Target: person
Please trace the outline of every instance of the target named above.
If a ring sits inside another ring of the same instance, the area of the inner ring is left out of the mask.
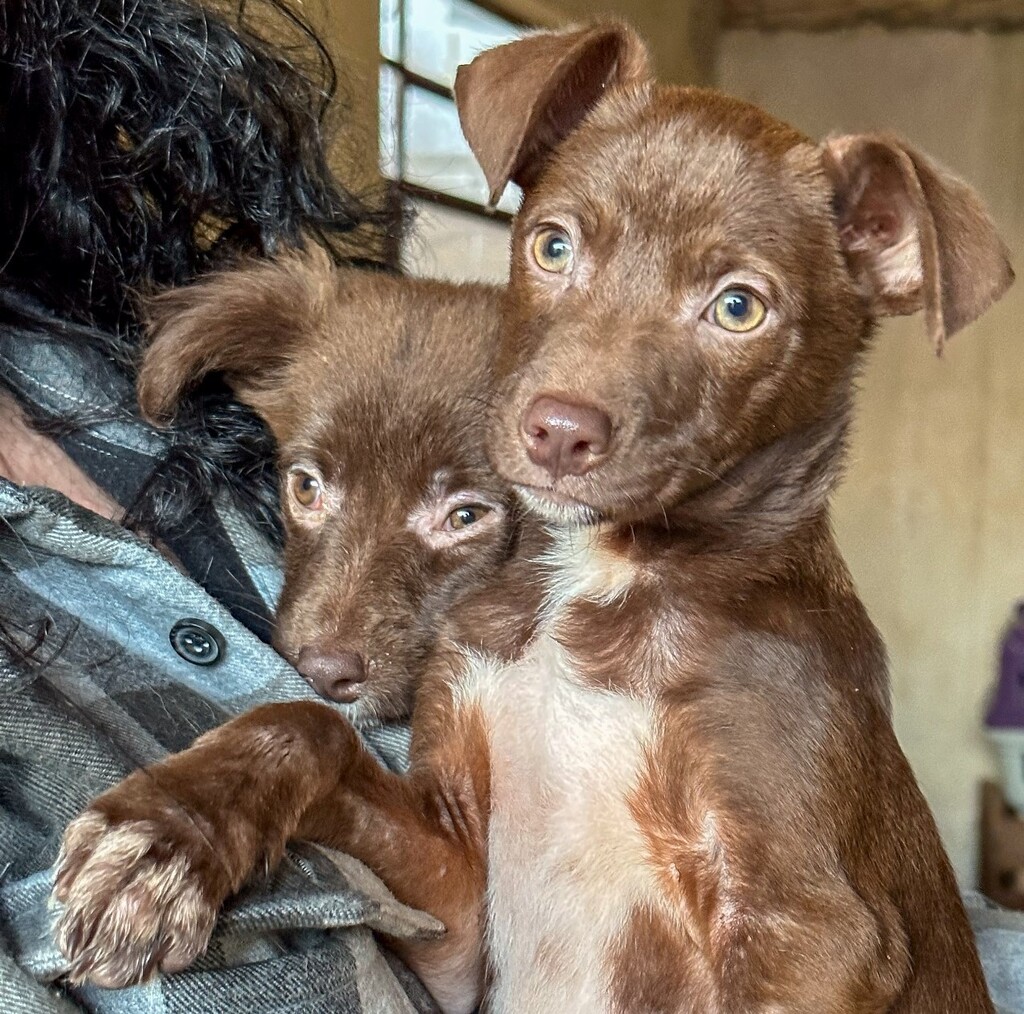
[[[272,445],[264,428],[218,384],[204,384],[166,432],[145,425],[135,410],[133,376],[142,329],[137,294],[188,280],[237,256],[267,256],[283,246],[321,243],[336,259],[381,267],[392,220],[380,195],[352,193],[328,169],[326,120],[335,86],[333,67],[312,31],[277,0],[216,14],[184,0],[10,0],[0,7],[0,95],[4,95],[0,172],[0,1010],[19,1013],[60,1011],[434,1011],[422,985],[376,942],[375,931],[397,937],[439,931],[434,919],[400,906],[370,873],[347,857],[312,847],[296,847],[275,876],[245,893],[222,917],[211,948],[194,969],[120,992],[71,983],[51,935],[51,870],[65,825],[97,794],[142,764],[188,745],[199,733],[260,702],[311,697],[307,684],[269,647],[272,611],[280,580]],[[382,763],[402,767],[407,731],[394,726],[367,734]]]

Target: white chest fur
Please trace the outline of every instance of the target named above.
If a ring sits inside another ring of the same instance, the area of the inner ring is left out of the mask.
[[[653,735],[650,705],[619,694],[585,687],[574,678],[570,661],[555,640],[541,632],[523,659],[506,668],[480,657],[473,659],[458,693],[464,703],[477,703],[485,717],[490,739],[492,804],[489,840],[490,951],[497,976],[491,1007],[497,1014],[599,1012],[608,1008],[608,948],[623,928],[634,906],[655,894],[645,843],[627,804],[645,760],[645,745]]]

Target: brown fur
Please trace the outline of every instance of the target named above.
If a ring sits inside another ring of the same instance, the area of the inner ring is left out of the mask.
[[[971,191],[897,140],[877,137],[839,138],[818,146],[762,111],[708,91],[658,87],[646,78],[643,46],[627,28],[603,25],[559,35],[543,34],[481,55],[455,86],[465,129],[495,194],[513,177],[527,188],[514,229],[512,280],[503,312],[488,444],[496,469],[553,522],[551,546],[541,538],[455,610],[416,698],[412,769],[407,780],[379,771],[334,711],[310,705],[282,705],[238,719],[152,771],[181,807],[202,817],[236,885],[273,843],[306,833],[366,860],[404,901],[440,915],[450,933],[402,948],[447,1011],[471,1011],[482,997],[494,1010],[656,1012],[991,1012],[965,912],[933,822],[891,728],[885,655],[832,538],[826,504],[840,472],[855,375],[877,314],[923,310],[936,345],[978,315],[1012,280],[1003,247]],[[539,396],[597,408],[612,421],[612,440],[576,472],[554,475],[531,457],[521,420]],[[73,827],[57,883],[62,900],[90,884],[64,921],[80,973],[96,974],[77,934],[98,904],[125,887],[92,882],[95,844],[82,845]],[[748,334],[726,333],[706,312],[725,285],[759,291],[769,312]],[[174,823],[135,775],[86,814]],[[576,251],[571,271],[543,272],[530,259],[536,234],[557,225]],[[246,792],[219,792],[213,770],[245,770]],[[225,895],[197,855],[195,873],[213,903]],[[274,764],[254,764],[253,743],[278,743]],[[530,594],[540,574],[548,590],[538,615]],[[260,832],[241,844],[231,828],[256,824]],[[575,981],[597,995],[564,992]]]
[[[484,407],[489,356],[494,344],[498,290],[480,286],[452,286],[333,268],[324,256],[312,253],[230,271],[159,297],[150,305],[152,342],[140,369],[139,396],[144,413],[156,421],[166,421],[186,386],[198,384],[209,371],[223,370],[239,396],[265,418],[277,440],[286,541],[284,589],[277,611],[275,646],[298,667],[303,647],[316,646],[328,654],[356,652],[367,661],[367,680],[357,688],[352,711],[356,717],[390,718],[410,713],[413,688],[423,671],[449,608],[514,553],[517,536],[507,484],[496,479],[485,458],[479,420]],[[409,517],[426,504],[437,504],[461,491],[458,503],[486,502],[496,509],[459,544],[437,549],[410,527]],[[325,509],[313,518],[289,494],[289,469],[297,463],[316,467],[324,482]],[[433,477],[442,469],[448,476],[438,484]]]

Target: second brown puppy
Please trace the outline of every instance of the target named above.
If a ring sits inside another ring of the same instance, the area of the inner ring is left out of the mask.
[[[322,696],[345,706],[345,715],[357,721],[406,717],[442,627],[452,606],[516,551],[511,492],[488,465],[480,419],[486,403],[500,291],[484,285],[454,286],[334,267],[324,253],[313,251],[245,265],[162,295],[149,304],[151,343],[141,364],[138,393],[143,414],[157,422],[166,422],[187,390],[217,371],[269,426],[276,440],[285,541],[283,586],[276,613],[274,645]]]

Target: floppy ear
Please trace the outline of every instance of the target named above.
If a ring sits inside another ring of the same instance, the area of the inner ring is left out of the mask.
[[[149,301],[146,308],[150,343],[142,360],[137,380],[137,395],[144,418],[159,426],[171,421],[176,407],[187,390],[198,385],[211,372],[222,371],[237,397],[263,414],[271,397],[274,380],[286,367],[297,343],[309,338],[332,280],[332,266],[327,253],[318,248],[306,253],[287,253],[277,258],[211,274],[196,283],[167,291]]]
[[[824,147],[826,168],[834,181],[836,210],[841,242],[853,275],[879,315],[909,314],[924,308],[928,333],[939,354],[946,339],[979,317],[1011,285],[1014,277],[1006,248],[975,191],[896,138],[874,135],[847,135],[828,140]]]
[[[632,29],[622,23],[608,22],[563,32],[542,32],[483,52],[469,64],[458,68],[454,91],[463,132],[486,176],[492,203],[497,203],[510,180],[528,188],[550,152],[579,124],[609,86],[644,81],[650,77],[648,50]]]

